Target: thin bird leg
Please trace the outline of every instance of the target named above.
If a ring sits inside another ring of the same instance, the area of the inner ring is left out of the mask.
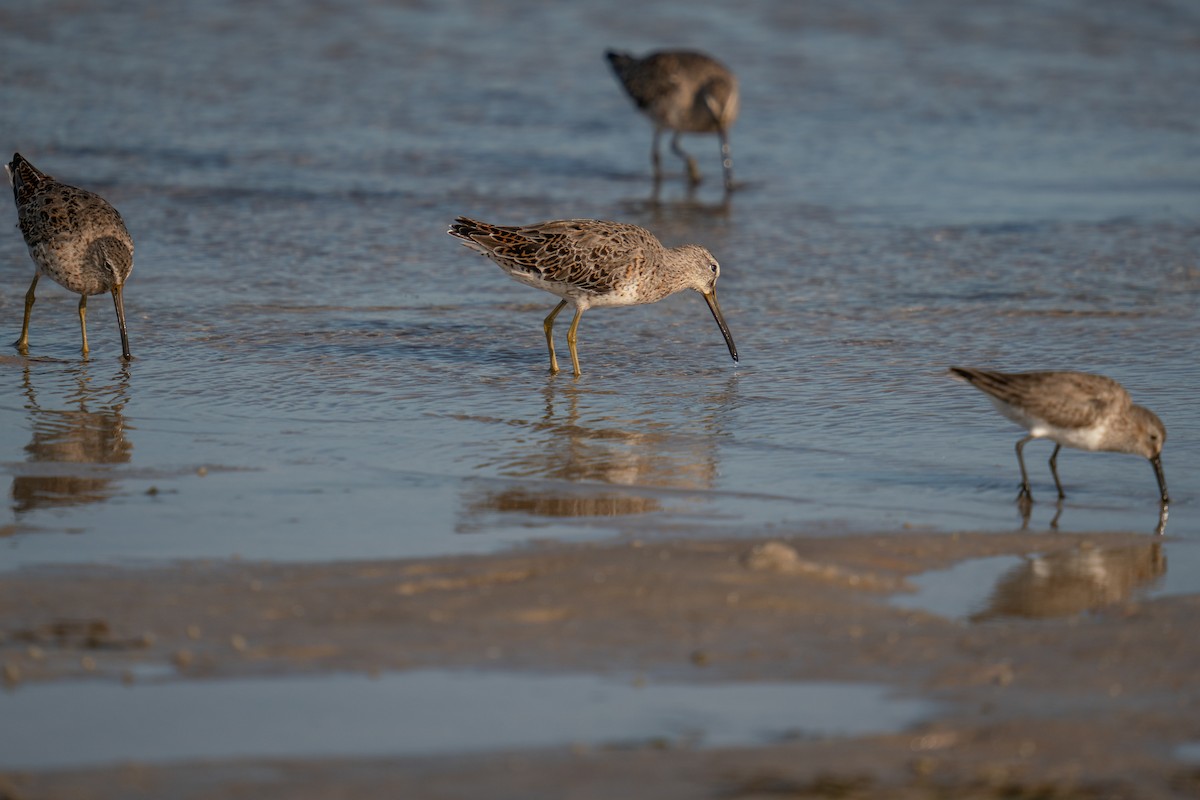
[[[577,328],[583,312],[583,307],[577,307],[574,317],[568,331],[567,340],[572,360],[575,377],[579,377],[581,374],[577,352],[576,342],[577,338]]]
[[[728,136],[724,128],[719,130],[721,150],[722,164],[724,172],[724,187],[726,192],[732,192],[734,187],[733,181],[731,148],[728,140]]]
[[[80,322],[82,342],[82,356],[86,359],[89,352],[86,329],[86,313],[87,295],[81,295],[78,310]]]
[[[544,327],[550,358],[550,370],[551,374],[556,374],[560,371],[557,363],[552,334],[554,322],[556,317],[559,313],[567,304],[567,300],[562,300],[544,320]]]
[[[731,148],[729,144],[727,131],[721,120],[721,110],[719,102],[706,87],[701,93],[706,107],[718,132],[720,143],[722,166],[724,173],[724,186],[726,193],[732,192],[733,188]]]
[[[113,287],[111,291],[113,297],[119,328],[122,345],[123,358],[129,360],[131,357],[128,341],[123,304],[123,283]]]
[[[35,289],[39,279],[39,273],[36,272],[27,292],[25,298],[23,322],[21,333],[19,339],[13,344],[23,356],[28,354],[28,333],[32,308],[35,301]]]
[[[680,134],[677,130],[672,137],[671,144],[672,151],[679,157],[685,161],[687,165],[689,184],[694,187],[701,182],[701,175],[694,159],[682,149],[680,142]]]
[[[1032,501],[1031,490],[1025,466],[1023,460],[1023,446],[1028,442],[1036,438],[1031,435],[1023,438],[1016,443],[1016,452],[1021,473],[1022,478],[1021,489],[1018,495],[1018,500],[1025,498]]]
[[[1062,446],[1056,443],[1056,446],[1049,460],[1050,468],[1055,481],[1058,492],[1058,496],[1060,500],[1066,497],[1065,493],[1060,482],[1056,467],[1056,462],[1057,456]]]
[[[662,177],[661,166],[660,143],[662,128],[658,126],[655,126],[652,142],[652,150],[651,155],[654,181],[656,185],[661,182]]]

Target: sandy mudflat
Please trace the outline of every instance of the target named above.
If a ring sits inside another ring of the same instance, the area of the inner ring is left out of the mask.
[[[560,749],[416,758],[253,760],[175,765],[126,765],[73,772],[7,773],[0,785],[0,797],[626,797],[1186,797],[1200,794],[1200,766],[1175,759],[1177,746],[1200,740],[1200,649],[1193,631],[1200,598],[1188,595],[1138,602],[1134,591],[1164,569],[1159,539],[1121,535],[910,535],[543,546],[496,555],[371,563],[277,564],[190,562],[171,567],[35,569],[0,577],[0,656],[11,691],[38,682],[87,676],[137,683],[139,669],[156,664],[177,671],[179,680],[440,668],[634,675],[678,681],[866,681],[886,684],[901,695],[936,700],[936,713],[911,730],[864,738],[802,739],[739,749],[700,749],[672,742],[586,749],[564,741]],[[973,622],[896,608],[887,599],[911,588],[911,577],[973,557],[1042,554],[1039,576],[1008,575]],[[1055,565],[1088,563],[1082,571]]]

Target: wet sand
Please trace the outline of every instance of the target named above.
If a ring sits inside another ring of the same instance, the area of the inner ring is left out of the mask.
[[[842,681],[882,683],[902,695],[935,701],[933,715],[908,731],[858,738],[801,738],[751,747],[712,750],[660,739],[631,745],[423,757],[257,759],[4,774],[0,797],[13,798],[421,796],[452,797],[1190,797],[1200,790],[1200,766],[1176,759],[1175,748],[1200,737],[1200,650],[1190,633],[1200,602],[1196,595],[1139,599],[1135,590],[1161,572],[1161,541],[1137,534],[900,534],[531,546],[504,554],[412,560],[291,565],[226,561],[135,569],[96,567],[26,569],[0,578],[0,660],[10,692],[32,683],[87,677],[137,683],[140,668],[158,664],[180,680],[445,668],[543,673],[577,672],[680,681]],[[912,590],[914,576],[974,557],[1038,554],[1046,568],[1083,554],[1094,567],[1091,577],[1023,583],[1018,574],[998,583],[990,604],[970,621],[899,608],[888,599]]]

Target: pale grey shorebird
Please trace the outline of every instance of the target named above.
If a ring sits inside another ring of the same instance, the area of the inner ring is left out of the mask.
[[[642,58],[610,50],[606,56],[623,87],[637,106],[653,123],[652,160],[655,182],[661,181],[660,137],[664,130],[672,130],[671,148],[687,165],[689,185],[695,186],[702,180],[695,159],[683,150],[679,141],[681,133],[717,133],[720,142],[725,191],[733,190],[732,161],[728,132],[737,117],[739,109],[738,83],[732,72],[718,61],[702,53],[691,51],[665,51],[652,53]]]
[[[86,327],[87,296],[108,292],[113,296],[122,345],[123,358],[130,359],[130,353],[123,306],[123,286],[133,269],[133,242],[119,214],[107,201],[95,194],[60,182],[39,170],[16,152],[11,162],[5,165],[14,193],[20,229],[37,269],[25,297],[23,324],[20,337],[14,344],[22,354],[27,354],[30,318],[38,279],[43,273],[69,290],[81,295],[78,309],[84,358],[89,351]]]
[[[1149,460],[1154,470],[1164,505],[1170,502],[1161,461],[1161,452],[1166,440],[1166,430],[1160,419],[1152,411],[1133,403],[1127,391],[1116,381],[1104,376],[1072,371],[1050,371],[1011,373],[972,368],[951,367],[949,371],[952,376],[969,383],[986,394],[1001,414],[1027,430],[1029,434],[1017,442],[1016,449],[1022,480],[1019,500],[1031,500],[1032,496],[1022,453],[1024,444],[1035,438],[1049,438],[1057,444],[1048,462],[1061,500],[1065,495],[1056,467],[1056,460],[1062,445],[1088,451],[1120,452],[1141,456]]]
[[[562,299],[543,323],[550,359],[550,373],[559,372],[552,336],[554,320],[564,307],[571,303],[575,309],[567,338],[575,376],[581,375],[576,345],[578,324],[583,313],[591,307],[651,304],[685,288],[701,292],[720,328],[735,363],[738,359],[736,347],[717,302],[715,288],[720,272],[719,264],[707,249],[692,244],[666,249],[651,232],[632,224],[586,219],[547,221],[521,226],[498,226],[459,216],[448,232],[466,246],[490,258],[517,281],[548,292]]]

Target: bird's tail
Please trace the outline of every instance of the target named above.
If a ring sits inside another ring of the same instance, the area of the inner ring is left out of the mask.
[[[637,60],[628,53],[611,50],[607,50],[605,54],[612,68],[619,78],[623,80],[626,73],[629,69]]]
[[[30,162],[18,153],[14,153],[12,161],[5,166],[17,203],[21,203],[23,197],[36,190],[42,183],[53,179],[33,166]]]
[[[468,242],[475,242],[475,236],[488,234],[496,230],[494,226],[465,217],[459,215],[449,229],[447,234]]]
[[[952,377],[966,382],[988,395],[1006,403],[1019,403],[1025,399],[1030,387],[1030,378],[1036,377],[1036,373],[1005,373],[992,370],[973,368],[950,367],[948,372]]]
[[[464,217],[458,217],[448,230],[448,234],[460,240],[464,245],[485,255],[494,255],[497,251],[528,244],[517,228],[506,226],[498,226]]]
[[[973,378],[973,370],[954,366],[948,368],[947,374],[959,380],[970,383]]]

